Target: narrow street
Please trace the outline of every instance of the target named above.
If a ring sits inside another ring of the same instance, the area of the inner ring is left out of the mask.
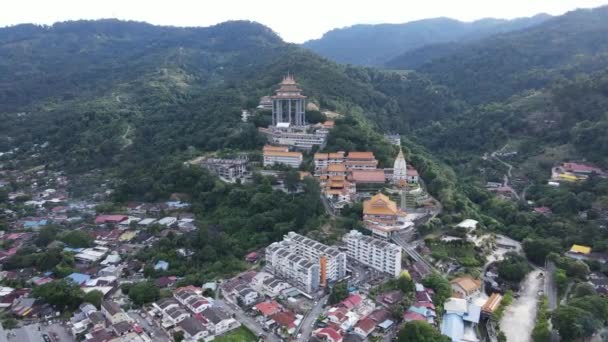
[[[155,324],[149,324],[146,319],[143,318],[140,314],[133,312],[129,312],[129,314],[137,323],[141,327],[147,332],[153,334],[154,341],[167,342],[171,341],[170,337],[167,334],[162,328]]]
[[[304,342],[308,341],[312,333],[313,329],[313,325],[317,317],[323,312],[323,308],[329,296],[325,296],[318,300],[318,301],[314,306],[307,314],[303,319],[299,330],[299,334],[301,334],[297,341]]]
[[[555,268],[556,268],[554,263],[547,260],[545,270],[546,268],[545,277],[545,292],[547,296],[548,300],[548,309],[550,312],[556,309],[558,305],[558,299],[557,292],[555,284],[554,276]]]
[[[336,216],[333,209],[330,204],[329,204],[327,199],[325,196],[321,195],[321,201],[324,207],[326,212],[331,218],[335,218]]]

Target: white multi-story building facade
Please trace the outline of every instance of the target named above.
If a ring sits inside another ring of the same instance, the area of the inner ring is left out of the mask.
[[[328,246],[319,242],[293,232],[290,232],[284,236],[284,241],[288,241],[291,245],[296,254],[301,255],[309,259],[325,264],[325,270],[321,270],[321,272],[325,272],[326,281],[336,281],[346,276],[346,254],[335,247]]]
[[[276,276],[285,278],[289,281],[296,287],[308,293],[312,293],[319,288],[320,274],[320,264],[294,252],[288,242],[284,241],[272,243],[266,250],[266,260],[268,265]]]
[[[346,274],[346,254],[334,247],[328,246],[293,232],[289,232],[282,241],[274,243],[267,247],[266,252],[267,266],[268,264],[276,276],[287,278],[295,286],[309,293],[313,292],[321,286],[325,286],[329,282],[333,282],[343,278]]]
[[[355,230],[352,230],[342,238],[347,245],[347,256],[356,260],[377,270],[391,275],[395,277],[399,276],[401,272],[401,268],[402,248],[394,244],[367,236]]]

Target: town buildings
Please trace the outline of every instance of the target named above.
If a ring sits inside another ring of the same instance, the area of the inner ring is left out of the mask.
[[[275,275],[283,277],[292,283],[296,287],[308,293],[312,293],[318,289],[320,284],[320,266],[319,264],[292,251],[289,244],[283,241],[274,243],[267,247],[266,252],[266,258],[267,264]]]
[[[248,169],[248,159],[246,155],[242,155],[238,157],[230,159],[218,158],[208,158],[201,161],[201,165],[209,170],[213,173],[222,178],[231,181],[233,181],[237,179],[241,179],[249,175],[250,173]]]
[[[398,277],[401,272],[401,265],[402,249],[397,245],[367,236],[355,230],[352,230],[342,238],[347,247],[347,255],[352,258],[381,272],[386,273],[394,277]]]
[[[479,322],[481,311],[481,307],[470,302],[462,298],[450,298],[444,305],[444,313],[441,325],[441,333],[446,336],[447,336],[453,341],[479,341],[476,331],[476,326]]]
[[[604,253],[596,252],[592,252],[592,248],[588,246],[574,244],[569,251],[564,254],[566,256],[570,258],[582,261],[596,261],[602,264],[608,263],[608,256]]]
[[[336,281],[342,278],[346,275],[346,254],[333,247],[328,246],[293,232],[289,232],[282,241],[273,243],[267,247],[266,252],[267,264],[276,275],[283,277],[290,281],[295,286],[309,293],[313,292],[322,286],[326,286],[328,282]]]
[[[463,276],[454,279],[450,281],[451,288],[455,296],[459,298],[463,298],[468,299],[479,294],[481,289],[481,281],[474,279],[469,276]]]
[[[600,168],[590,165],[586,164],[567,162],[569,163],[562,163],[562,164],[552,168],[552,173],[551,180],[558,182],[575,182],[584,180],[588,178],[593,175],[602,177],[606,177],[606,173]]]
[[[270,146],[268,145],[264,147],[263,154],[263,164],[266,168],[268,166],[281,165],[281,164],[298,169],[303,160],[302,152],[289,152],[288,147],[276,146]]]

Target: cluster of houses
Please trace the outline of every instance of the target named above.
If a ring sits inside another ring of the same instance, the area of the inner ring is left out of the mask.
[[[361,294],[351,293],[346,299],[328,308],[324,315],[324,319],[316,323],[319,329],[313,330],[313,335],[318,339],[336,342],[341,342],[348,335],[355,335],[363,340],[377,331],[385,331],[393,327],[394,323],[388,310],[381,306],[377,308],[375,302],[371,299]]]
[[[240,323],[213,303],[213,299],[202,296],[202,288],[191,286],[174,289],[172,297],[165,298],[153,303],[149,311],[142,311],[141,316],[146,318],[147,324],[155,325],[154,320],[158,321],[158,327],[171,336],[181,332],[185,342],[209,341],[220,335],[239,327]],[[69,324],[72,334],[75,339],[91,342],[124,342],[129,341],[140,342],[147,342],[155,340],[160,337],[154,335],[154,331],[144,328],[136,318],[137,312],[127,313],[119,303],[111,300],[104,300],[99,311],[90,303],[83,303],[71,318]]]
[[[597,176],[606,177],[607,173],[599,167],[583,163],[566,162],[552,168],[551,177],[549,185],[559,186],[559,182],[576,182],[584,180],[593,175]]]
[[[70,200],[67,190],[69,182],[67,177],[60,172],[52,172],[36,168],[27,172],[11,175],[13,184],[19,184],[21,188],[15,189],[10,187],[10,183],[0,179],[0,189],[7,188],[14,191],[7,191],[8,207],[4,211],[4,216],[7,220],[8,226],[13,230],[25,229],[35,231],[48,224],[68,224],[81,221],[83,215],[94,213],[94,205],[88,205],[84,203],[74,202],[67,204]],[[10,207],[25,206],[25,213],[10,209]]]
[[[262,272],[248,271],[223,282],[220,288],[225,299],[247,311],[268,331],[273,331],[286,338],[294,334],[303,317],[302,315],[278,303],[279,298],[297,302],[297,298],[306,298],[304,293],[303,293],[286,281],[271,274],[266,272]]]
[[[101,303],[100,311],[91,303],[83,303],[71,318],[69,323],[73,337],[84,341],[101,342],[105,341],[114,342],[123,341],[146,342],[151,341],[151,337],[142,329],[128,313],[123,310],[119,304],[113,301],[105,300]]]
[[[238,328],[241,324],[215,304],[212,298],[202,296],[202,289],[194,286],[188,286],[175,289],[172,297],[165,298],[153,303],[153,309],[149,312],[154,316],[161,318],[161,326],[172,335],[179,331],[183,331],[184,341],[199,341],[203,340],[208,341],[231,330]]]
[[[144,263],[127,258],[159,237],[171,233],[180,234],[195,230],[194,215],[188,212],[189,204],[179,199],[181,195],[175,194],[170,201],[155,203],[129,203],[121,214],[106,214],[96,215],[95,208],[98,202],[107,198],[111,190],[93,195],[90,200],[78,201],[67,198],[68,179],[60,174],[39,170],[24,175],[29,178],[19,180],[31,184],[16,191],[8,192],[8,205],[4,217],[8,219],[9,232],[0,231],[0,264],[10,263],[20,250],[33,247],[42,254],[45,250],[35,245],[39,230],[50,224],[60,227],[60,234],[75,231],[82,231],[91,237],[92,244],[85,248],[77,248],[58,241],[52,241],[48,248],[60,248],[64,254],[72,255],[74,272],[66,276],[50,271],[42,271],[34,266],[14,269],[14,262],[0,273],[0,280],[7,284],[24,284],[16,288],[5,286],[0,289],[0,308],[18,318],[34,321],[55,318],[59,313],[42,299],[32,297],[32,288],[52,282],[63,280],[78,286],[83,292],[98,291],[102,293],[104,301],[100,310],[89,304],[83,304],[68,325],[73,334],[86,341],[152,341],[151,336],[146,335],[141,327],[113,301],[117,298],[124,300],[118,291],[120,282],[135,282],[143,280]],[[158,288],[173,286],[177,279],[168,275],[154,280]],[[151,265],[160,275],[170,267],[169,262],[154,259]],[[177,252],[186,258],[193,253],[184,249]],[[207,325],[206,330],[216,332]],[[2,187],[9,185],[3,182]]]
[[[453,341],[479,341],[477,334],[477,325],[482,317],[490,317],[499,307],[503,297],[498,293],[493,293],[489,298],[481,292],[481,281],[468,276],[461,276],[450,281],[453,296],[444,303],[444,310],[441,323],[440,328],[442,334],[449,337]]]

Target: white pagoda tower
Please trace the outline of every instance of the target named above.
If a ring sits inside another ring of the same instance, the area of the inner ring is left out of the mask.
[[[407,183],[407,166],[402,150],[400,149],[399,153],[394,162],[393,179],[392,177],[393,184],[394,184],[400,187],[404,187]]]

